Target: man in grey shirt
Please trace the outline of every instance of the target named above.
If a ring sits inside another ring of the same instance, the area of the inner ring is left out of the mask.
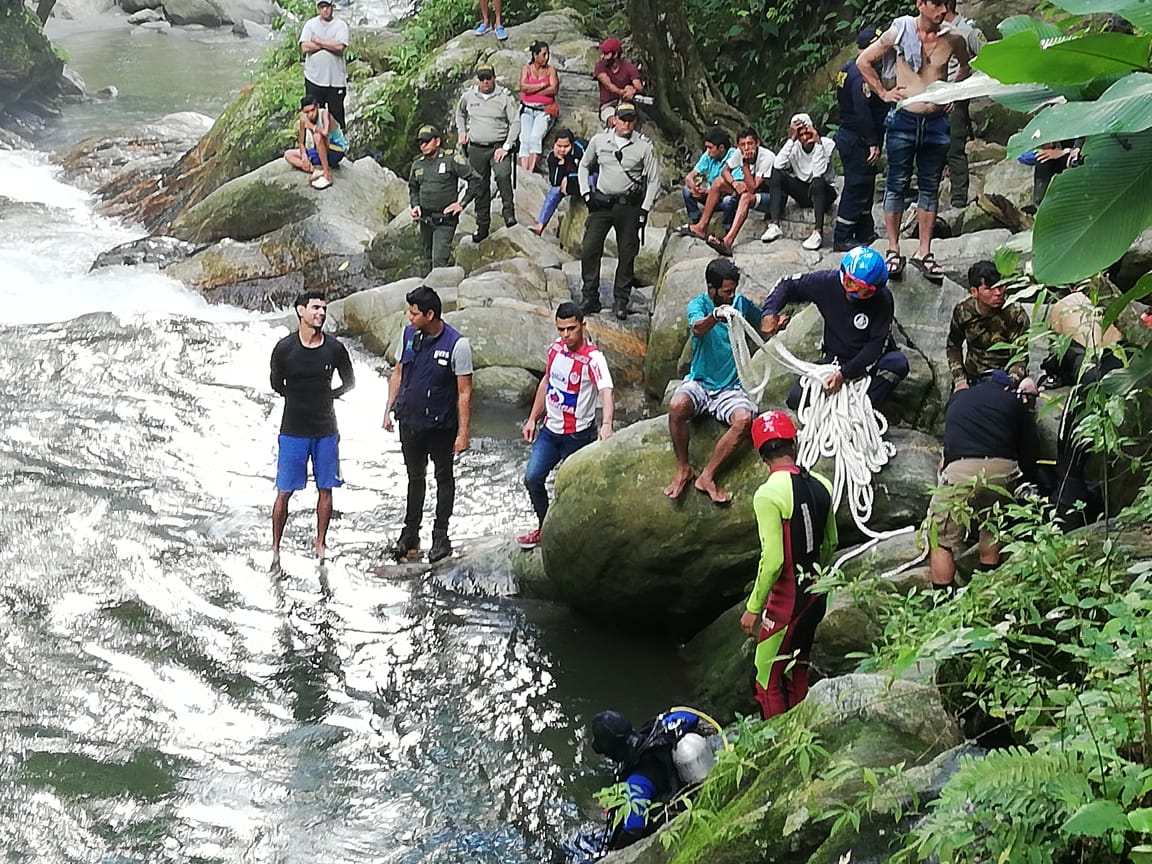
[[[319,104],[330,112],[331,116],[338,121],[341,129],[346,128],[344,105],[347,81],[345,52],[350,36],[348,23],[333,18],[334,9],[331,0],[317,0],[317,15],[306,22],[300,34],[299,43],[304,54],[304,81],[306,94],[315,96]]]
[[[476,69],[477,85],[463,94],[457,106],[455,116],[460,146],[480,179],[474,207],[477,226],[472,242],[479,243],[489,235],[491,221],[491,179],[494,175],[500,196],[505,227],[516,225],[512,180],[514,157],[511,152],[519,138],[521,124],[518,100],[504,87],[496,84],[494,67],[482,62]]]

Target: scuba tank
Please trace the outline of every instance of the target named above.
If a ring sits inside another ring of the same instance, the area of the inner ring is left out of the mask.
[[[704,737],[694,732],[687,732],[682,736],[673,749],[673,762],[682,784],[698,784],[704,781],[715,762],[715,754],[711,746]]]

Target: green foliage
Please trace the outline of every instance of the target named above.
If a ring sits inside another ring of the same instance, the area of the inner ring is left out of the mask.
[[[816,72],[854,39],[858,30],[867,25],[882,27],[898,16],[909,12],[910,5],[902,0],[850,0],[846,3],[793,0],[686,0],[686,15],[703,57],[709,58],[709,71],[729,102],[755,119],[765,132],[781,124],[783,111],[791,106]]]
[[[1116,12],[1147,32],[1152,30],[1152,6],[1143,0],[1059,0],[1058,6],[1072,16],[1062,20],[1030,23],[1023,15],[1008,19],[1000,26],[1005,38],[986,46],[972,65],[1002,83],[1039,85],[1069,98],[1069,104],[1046,109],[1010,142],[1012,154],[1052,141],[1086,138],[1083,165],[1056,177],[1037,214],[1034,230],[1035,270],[1038,279],[1053,284],[1072,282],[1106,269],[1125,252],[1134,238],[1152,224],[1152,208],[1144,191],[1150,187],[1149,158],[1152,153],[1152,81],[1150,55],[1152,36],[1102,32],[1085,15]]]

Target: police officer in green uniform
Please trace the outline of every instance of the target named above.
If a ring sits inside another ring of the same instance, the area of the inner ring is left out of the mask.
[[[441,133],[435,126],[425,125],[418,132],[418,140],[421,156],[412,163],[409,179],[411,217],[418,221],[425,259],[430,259],[432,268],[448,266],[452,240],[459,220],[459,213],[476,197],[479,177],[464,158],[454,151],[441,149]],[[464,198],[458,201],[460,179],[466,181],[468,185]]]
[[[616,107],[615,126],[594,136],[589,143],[578,171],[580,191],[589,209],[582,246],[581,261],[583,308],[586,315],[601,311],[599,286],[601,261],[608,230],[615,228],[618,250],[618,263],[615,275],[613,311],[619,320],[626,319],[634,277],[635,261],[640,249],[640,233],[659,191],[659,166],[651,141],[635,131],[637,115],[634,104],[622,102]],[[596,190],[590,188],[590,175],[597,173]]]
[[[480,63],[476,69],[477,85],[464,92],[456,108],[455,116],[460,146],[465,152],[469,163],[479,176],[475,210],[477,230],[472,239],[478,244],[489,235],[491,220],[491,180],[494,176],[500,196],[505,227],[516,225],[512,175],[515,159],[513,152],[519,138],[521,122],[519,100],[504,87],[496,84],[494,67],[487,63]]]

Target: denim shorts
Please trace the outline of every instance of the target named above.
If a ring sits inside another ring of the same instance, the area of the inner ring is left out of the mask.
[[[922,115],[903,110],[895,110],[885,120],[886,129],[887,169],[884,197],[884,212],[901,213],[907,208],[907,195],[915,164],[918,192],[917,209],[934,212],[938,211],[939,187],[951,140],[949,118],[947,114]]]
[[[339,435],[332,435],[316,438],[297,437],[281,434],[278,439],[278,458],[276,488],[281,492],[292,492],[306,488],[309,461],[311,461],[313,474],[317,488],[326,490],[344,485],[340,472],[338,449]]]

